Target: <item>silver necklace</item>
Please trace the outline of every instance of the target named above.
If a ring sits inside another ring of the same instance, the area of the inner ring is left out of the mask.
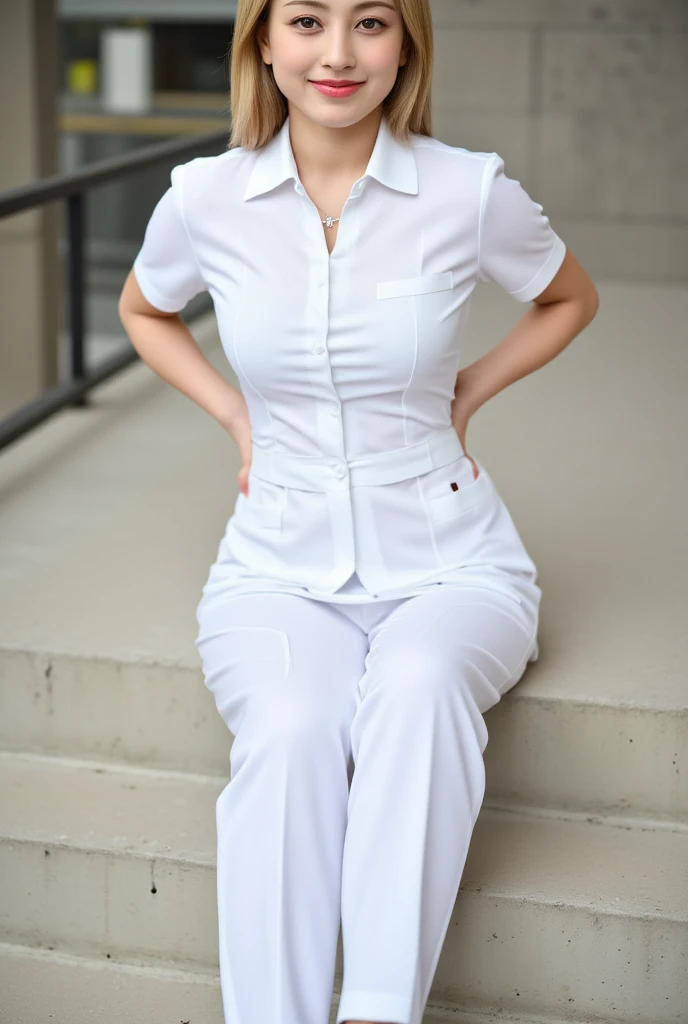
[[[333,218],[327,214],[324,221],[321,217],[321,222],[327,226],[325,227],[331,227],[341,219],[339,218]],[[321,213],[323,212],[320,208],[316,207]]]

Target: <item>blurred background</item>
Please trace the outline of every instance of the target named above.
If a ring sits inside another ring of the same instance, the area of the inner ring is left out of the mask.
[[[190,138],[229,127],[227,54],[233,27],[233,2],[148,0],[5,0],[0,5],[0,139],[0,191],[51,175],[72,173],[99,161],[122,156],[164,140]],[[63,200],[0,222],[0,249],[3,268],[0,301],[3,344],[0,355],[0,417],[7,414],[68,374],[68,296],[65,206]],[[149,213],[169,182],[169,170],[179,159],[168,159],[155,166],[85,191],[85,354],[88,366],[128,345],[117,316],[116,299],[139,246]],[[186,311],[192,317],[211,303],[204,296]]]

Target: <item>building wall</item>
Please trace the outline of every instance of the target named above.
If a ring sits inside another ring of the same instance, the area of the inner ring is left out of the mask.
[[[508,175],[517,179],[544,208],[556,230],[594,278],[688,283],[688,2],[678,0],[431,0],[436,46],[433,91],[433,134],[452,145],[501,154]]]

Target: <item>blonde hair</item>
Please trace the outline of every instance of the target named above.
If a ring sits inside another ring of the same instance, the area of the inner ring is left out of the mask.
[[[230,103],[232,124],[228,148],[242,146],[251,149],[262,147],[280,130],[288,114],[288,103],[275,81],[272,67],[263,61],[256,35],[258,28],[268,20],[271,0],[239,0],[230,52]],[[431,118],[430,107],[433,49],[433,31],[429,0],[397,0],[408,48],[406,63],[400,66],[394,86],[383,102],[383,112],[387,119],[391,134],[399,141],[405,141],[410,131],[431,137]]]

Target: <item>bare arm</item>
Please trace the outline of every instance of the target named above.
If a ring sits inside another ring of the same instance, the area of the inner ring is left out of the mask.
[[[599,297],[593,282],[573,255],[568,250],[561,266],[550,285],[535,299],[534,303],[502,341],[480,358],[460,371],[457,377],[452,413],[452,419],[464,447],[467,422],[474,412],[490,398],[515,381],[529,374],[554,358],[592,321],[599,308]]]
[[[132,269],[127,277],[119,301],[119,316],[129,338],[143,360],[166,381],[186,395],[208,412],[224,429],[229,429],[234,413],[243,397],[239,391],[217,373],[204,356],[179,313],[168,314],[157,309],[144,298]]]
[[[129,338],[142,359],[160,376],[208,412],[236,440],[242,459],[242,469],[239,475],[240,488],[245,494],[251,446],[248,414],[243,394],[220,375],[210,364],[203,354],[188,328],[178,313],[165,313],[150,304],[142,293],[132,269],[125,282],[119,301],[119,317]]]

